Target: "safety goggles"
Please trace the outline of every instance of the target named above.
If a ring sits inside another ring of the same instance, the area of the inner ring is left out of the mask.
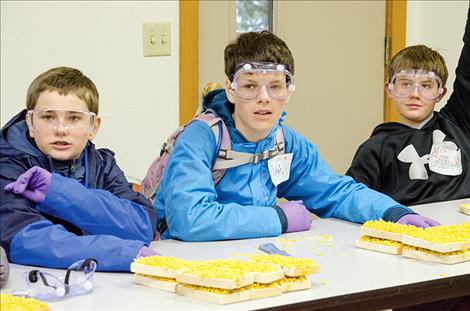
[[[420,96],[426,100],[433,100],[443,93],[443,84],[441,79],[433,71],[413,70],[404,70],[393,75],[389,82],[388,88],[389,88],[393,96],[403,98],[408,97],[417,89]]]
[[[72,131],[81,133],[90,132],[94,127],[96,116],[96,114],[92,112],[75,110],[57,109],[45,109],[41,110],[30,110],[27,112],[26,119],[28,124],[34,131],[43,132],[53,130],[57,131],[60,129],[67,131]]]
[[[285,65],[273,63],[257,62],[249,62],[238,64],[235,69],[235,73],[231,82],[231,86],[234,91],[235,95],[245,100],[250,100],[256,98],[264,87],[271,99],[276,100],[286,100],[292,93],[295,89],[294,79],[291,73],[286,69]]]
[[[13,291],[12,294],[16,296],[21,296],[46,301],[55,301],[72,296],[86,294],[93,290],[93,276],[97,266],[96,260],[92,259],[84,259],[74,263],[67,269],[64,279],[60,278],[50,273],[39,271],[41,270],[32,270],[23,274],[28,288],[21,290]]]

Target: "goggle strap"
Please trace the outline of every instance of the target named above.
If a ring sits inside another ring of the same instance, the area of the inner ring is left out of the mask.
[[[58,288],[57,287],[49,284],[46,277],[42,274],[40,270],[31,270],[28,275],[28,280],[32,283],[37,283],[40,277],[42,282],[45,286],[50,287],[54,289]],[[39,278],[38,277],[39,275]]]
[[[66,272],[64,283],[67,285],[69,285],[69,281],[70,275],[72,271],[78,271],[80,272],[85,270],[86,269],[90,269],[92,265],[92,263],[97,264],[97,262],[96,260],[91,258],[86,258],[88,259],[85,259],[78,269],[73,269],[69,267]]]

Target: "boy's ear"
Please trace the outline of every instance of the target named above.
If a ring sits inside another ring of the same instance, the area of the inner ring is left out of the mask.
[[[28,129],[29,135],[32,138],[34,138],[34,131],[33,131],[30,118],[26,117],[26,121]]]
[[[385,82],[384,85],[384,89],[387,94],[387,96],[391,99],[393,99],[392,95],[391,95],[389,87],[389,82]]]
[[[95,136],[96,136],[101,124],[101,117],[99,116],[98,115],[95,119],[95,121],[93,129],[90,131],[89,136],[89,140],[91,140],[95,138]]]
[[[436,103],[440,102],[440,100],[444,97],[447,92],[447,88],[445,85],[443,88],[443,92],[440,94],[436,100]]]
[[[229,101],[229,102],[233,104],[235,102],[235,98],[234,92],[231,86],[231,82],[227,77],[226,81],[226,85],[225,89],[227,97]]]

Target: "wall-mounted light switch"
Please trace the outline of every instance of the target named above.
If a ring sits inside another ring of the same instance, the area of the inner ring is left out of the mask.
[[[153,22],[149,23],[143,23],[143,56],[163,56],[170,55],[171,48],[170,33],[170,22]]]

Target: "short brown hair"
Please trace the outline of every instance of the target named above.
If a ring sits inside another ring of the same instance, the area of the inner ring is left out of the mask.
[[[98,114],[99,102],[99,94],[94,83],[78,69],[67,67],[58,67],[47,70],[34,79],[28,89],[26,103],[27,110],[33,110],[35,107],[40,94],[46,91],[55,91],[62,95],[66,95],[71,94],[75,95],[83,101],[87,106],[90,112]]]
[[[445,86],[448,76],[448,71],[444,59],[440,53],[424,45],[416,45],[414,46],[410,46],[403,49],[394,56],[390,61],[388,68],[388,74],[389,80],[394,74],[404,70],[411,70],[411,69],[432,71],[439,76]]]
[[[287,70],[294,74],[294,59],[286,43],[281,39],[269,31],[263,31],[259,32],[249,32],[241,34],[238,38],[227,45],[224,51],[225,69],[225,75],[232,81],[236,65],[245,62],[271,62],[285,65]]]

